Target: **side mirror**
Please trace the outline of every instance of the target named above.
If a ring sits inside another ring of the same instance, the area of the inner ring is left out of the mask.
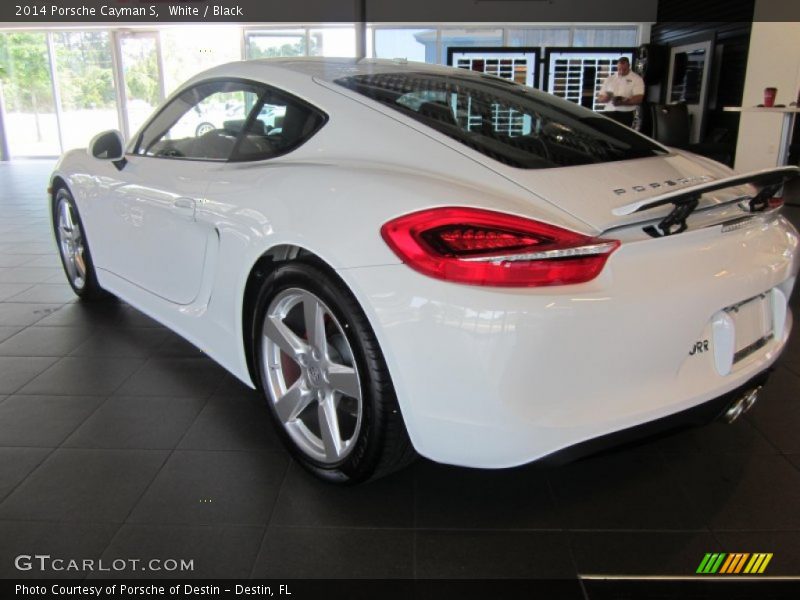
[[[124,156],[125,152],[124,147],[124,141],[121,133],[117,130],[110,130],[98,134],[92,139],[87,150],[90,156],[96,159],[113,161],[116,167],[120,170],[126,163]]]

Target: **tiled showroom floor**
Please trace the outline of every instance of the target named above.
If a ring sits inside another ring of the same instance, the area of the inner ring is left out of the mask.
[[[770,574],[800,575],[800,334],[794,336],[757,408],[733,426],[716,424],[617,450],[560,468],[529,467],[499,472],[452,468],[422,460],[403,472],[362,487],[339,490],[316,482],[292,463],[276,440],[260,398],[179,337],[123,303],[84,305],[76,301],[63,276],[51,236],[44,189],[52,162],[0,163],[0,577],[42,576],[14,570],[13,556],[40,553],[68,558],[165,557],[194,559],[194,576],[221,577],[529,578],[573,577],[577,574],[692,574],[706,551],[773,552]],[[797,222],[800,209],[787,209]]]

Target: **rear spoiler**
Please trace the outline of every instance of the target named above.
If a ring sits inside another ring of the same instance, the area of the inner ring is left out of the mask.
[[[617,216],[624,216],[669,204],[675,205],[673,211],[659,223],[658,229],[651,227],[649,233],[657,237],[679,233],[686,229],[686,218],[697,208],[700,198],[704,193],[745,184],[755,185],[759,191],[753,196],[740,197],[730,201],[749,200],[749,208],[751,212],[760,212],[767,208],[769,200],[787,182],[800,175],[800,168],[793,166],[786,166],[776,168],[761,170],[702,183],[691,187],[670,192],[638,201],[613,209],[612,213]]]

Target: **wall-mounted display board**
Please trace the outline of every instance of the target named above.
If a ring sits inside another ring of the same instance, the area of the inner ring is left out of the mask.
[[[539,48],[521,47],[448,47],[447,65],[456,67],[491,74],[532,87],[539,87],[539,72],[540,52]]]
[[[548,92],[590,109],[598,111],[604,110],[605,104],[597,102],[596,98],[605,79],[617,70],[616,66],[618,59],[624,56],[634,65],[635,52],[634,48],[594,48],[554,47],[545,49],[545,88]]]

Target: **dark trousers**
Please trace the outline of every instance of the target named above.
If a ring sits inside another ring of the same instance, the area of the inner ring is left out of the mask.
[[[624,125],[628,127],[632,127],[634,119],[635,111],[603,111],[604,116],[611,118]]]

